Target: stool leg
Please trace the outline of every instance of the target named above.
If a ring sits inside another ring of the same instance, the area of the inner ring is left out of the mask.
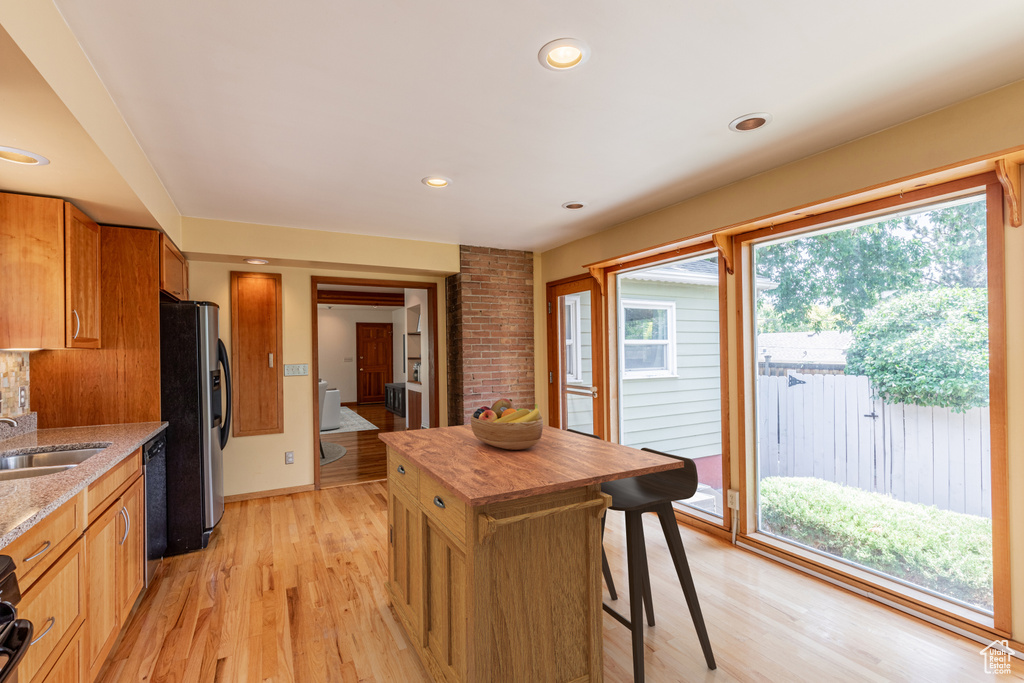
[[[692,619],[709,669],[716,670],[716,664],[700,608],[691,573],[689,568],[674,512],[670,503],[659,507],[657,511],[663,530]]]
[[[608,588],[611,600],[615,601],[618,599],[606,554],[603,547],[603,541],[606,521],[607,511],[601,520],[602,559],[602,569],[605,581]]]
[[[645,679],[644,674],[644,643],[642,581],[643,526],[640,512],[626,512],[626,531],[628,576],[634,683],[643,683]]]
[[[652,597],[651,592],[651,585],[646,547],[645,539],[643,533],[641,533],[638,540],[638,544],[640,548],[640,554],[642,578],[642,587],[644,602],[646,610],[648,625],[654,626],[655,622]]]

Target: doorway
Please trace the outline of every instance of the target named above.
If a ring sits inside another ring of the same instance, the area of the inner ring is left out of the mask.
[[[386,448],[379,438],[379,433],[439,426],[437,366],[438,350],[436,284],[428,282],[367,280],[351,278],[313,277],[311,281],[314,397],[313,431],[319,458],[314,477],[317,488],[386,479]],[[423,407],[417,419],[407,409],[412,404]],[[410,317],[417,319],[417,329],[407,329]],[[417,360],[411,361],[410,342],[414,342]],[[427,312],[419,323],[421,309]]]

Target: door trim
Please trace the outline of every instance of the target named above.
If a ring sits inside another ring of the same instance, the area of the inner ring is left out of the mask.
[[[318,285],[323,284],[420,289],[427,290],[427,305],[428,323],[432,331],[431,342],[427,350],[429,362],[428,373],[430,388],[428,395],[431,428],[440,427],[439,404],[438,363],[439,356],[438,311],[438,285],[434,282],[414,280],[389,280],[320,276],[311,276],[311,328],[312,332],[311,345],[311,378],[316,381],[319,376],[317,297]],[[312,420],[315,464],[314,471],[314,486],[317,490],[321,489],[319,458],[320,444],[319,393],[317,381],[310,382],[313,401]]]

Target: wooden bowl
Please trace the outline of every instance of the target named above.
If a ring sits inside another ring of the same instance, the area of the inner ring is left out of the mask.
[[[543,419],[529,422],[517,423],[498,423],[482,421],[477,418],[471,418],[471,424],[472,430],[477,439],[488,445],[505,450],[524,450],[530,448],[540,440],[543,432]]]

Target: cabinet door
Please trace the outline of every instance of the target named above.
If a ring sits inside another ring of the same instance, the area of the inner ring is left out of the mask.
[[[281,274],[231,272],[231,315],[233,435],[238,437],[283,432],[282,295]]]
[[[186,266],[186,259],[166,235],[161,235],[160,280],[160,289],[177,299],[182,300],[187,297]]]
[[[120,501],[121,507],[121,524],[123,524],[123,535],[118,538],[119,543],[118,550],[117,593],[119,612],[119,626],[127,621],[136,600],[143,590],[145,582],[145,525],[145,502],[144,477],[140,477],[128,490]]]
[[[0,308],[0,348],[63,348],[65,343],[63,254],[64,250],[64,201],[57,199],[0,193],[0,271],[3,275],[3,304]]]
[[[428,521],[424,549],[427,580],[425,625],[426,629],[426,648],[443,671],[447,681],[464,681],[466,677],[467,608],[466,601],[467,588],[466,563],[465,556],[433,521]]]
[[[71,204],[65,202],[65,321],[66,347],[71,348],[100,348],[101,316],[100,259],[101,235],[99,226]]]
[[[43,679],[44,683],[79,683],[82,670],[82,641],[87,625],[82,625],[78,630],[76,635],[66,648],[49,673]]]
[[[422,582],[423,578],[422,557],[422,537],[423,517],[418,508],[416,501],[397,485],[389,484],[389,580],[394,598],[393,606],[409,623],[411,635],[419,639],[422,620]]]
[[[86,574],[87,614],[84,650],[89,682],[95,679],[118,635],[121,626],[117,593],[117,575],[120,556],[119,549],[124,528],[120,502],[116,501],[90,524],[86,532]]]

